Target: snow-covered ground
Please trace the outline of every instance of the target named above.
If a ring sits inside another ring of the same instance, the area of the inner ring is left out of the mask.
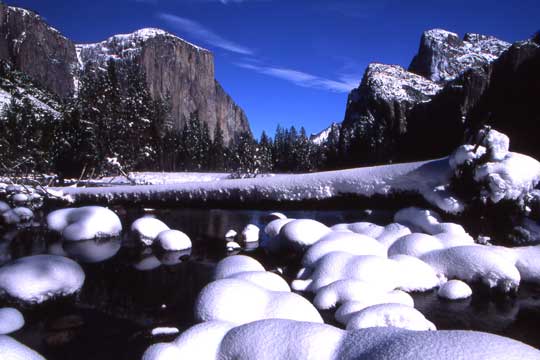
[[[266,177],[247,179],[224,180],[223,174],[209,176],[213,181],[181,181],[175,182],[163,181],[159,184],[134,186],[116,185],[105,187],[78,188],[72,187],[54,189],[61,191],[73,202],[117,202],[128,201],[136,203],[153,202],[204,201],[213,201],[251,203],[255,204],[262,201],[269,201],[279,203],[315,200],[325,200],[347,196],[362,196],[369,197],[375,195],[387,196],[404,192],[419,193],[430,203],[449,212],[459,212],[463,206],[458,200],[448,196],[443,189],[450,181],[452,174],[447,158],[435,160],[334,171],[305,174],[277,175]],[[169,175],[164,174],[165,179]]]

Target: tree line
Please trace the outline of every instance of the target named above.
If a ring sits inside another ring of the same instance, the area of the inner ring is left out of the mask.
[[[153,99],[148,91],[141,68],[135,63],[124,65],[119,69],[111,59],[105,68],[93,67],[87,68],[80,80],[78,95],[62,103],[57,113],[33,101],[27,96],[13,96],[11,102],[2,111],[0,117],[0,147],[2,167],[28,174],[55,173],[61,178],[94,177],[107,174],[112,163],[121,165],[124,171],[206,171],[229,172],[238,177],[251,176],[271,172],[293,172],[299,173],[334,169],[344,165],[343,136],[333,129],[324,143],[319,145],[312,142],[304,129],[277,127],[274,138],[263,132],[258,140],[249,133],[239,134],[227,144],[224,139],[222,130],[218,125],[211,134],[207,124],[200,119],[197,112],[192,113],[181,129],[175,128],[169,116],[169,99]]]

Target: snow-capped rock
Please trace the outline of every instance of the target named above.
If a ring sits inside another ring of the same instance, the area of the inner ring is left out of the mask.
[[[8,334],[18,330],[23,327],[25,323],[23,315],[17,309],[13,308],[0,308],[0,335]]]
[[[159,233],[154,241],[160,246],[160,248],[166,251],[180,251],[192,248],[192,243],[189,237],[184,233],[178,230],[164,230]]]
[[[436,330],[436,326],[424,317],[424,315],[414,308],[406,305],[394,303],[387,303],[370,306],[350,316],[346,326],[347,330],[363,329],[373,327],[394,327],[417,331]]]
[[[195,302],[195,319],[200,322],[218,320],[239,324],[243,324],[263,319],[276,318],[296,320],[300,321],[323,322],[319,314],[312,304],[301,296],[291,292],[271,291],[245,280],[228,278],[214,281],[201,290]]]
[[[382,234],[384,230],[384,227],[372,223],[366,222],[355,222],[357,223],[343,224],[337,224],[331,227],[332,230],[339,231],[344,230],[348,230],[354,233],[361,234],[374,238],[376,238]]]
[[[237,232],[235,230],[232,229],[228,230],[225,234],[225,239],[231,239],[236,237],[237,236]]]
[[[446,82],[453,79],[468,69],[485,65],[490,63],[496,59],[506,50],[510,47],[510,44],[491,36],[469,33],[465,35],[463,39],[460,39],[457,34],[441,29],[432,29],[424,32],[421,39],[419,51],[409,66],[409,71],[419,74],[435,82]]]
[[[85,278],[85,274],[79,264],[72,260],[64,257],[53,255],[36,255],[17,259],[0,267],[0,294],[3,293],[13,298],[26,303],[41,303],[54,297],[70,295],[80,290],[83,285]]]
[[[149,216],[145,216],[134,221],[131,226],[131,231],[143,244],[148,246],[152,244],[160,233],[170,229],[167,225],[160,220]]]
[[[420,257],[424,254],[434,250],[442,249],[443,245],[436,237],[422,233],[412,233],[404,236],[392,244],[392,245],[388,250],[388,254],[389,256],[401,254],[408,255],[416,257]]]
[[[44,360],[46,359],[33,350],[27,347],[21,343],[8,336],[4,335],[0,335],[0,358],[7,360]]]
[[[414,299],[407,293],[400,290],[396,290],[388,292],[366,294],[358,300],[344,302],[337,310],[334,315],[336,320],[345,326],[352,316],[362,310],[368,307],[381,304],[393,304],[393,303],[405,305],[410,307],[414,307]]]
[[[87,206],[78,208],[67,208],[54,211],[47,215],[47,224],[49,229],[62,235],[65,240],[72,241],[79,241],[100,238],[118,236],[122,230],[122,225],[118,216],[108,208],[96,206]]]
[[[247,243],[252,242],[257,242],[259,239],[259,229],[256,225],[252,224],[248,224],[242,231],[241,233],[241,237],[243,241]]]
[[[70,241],[64,242],[62,246],[66,256],[73,258],[80,262],[87,263],[99,263],[115,256],[121,248],[121,240],[119,237],[115,237],[104,240],[97,240],[95,239],[79,241]]]
[[[290,292],[291,290],[289,286],[285,280],[280,276],[272,272],[266,271],[245,271],[230,275],[226,278],[233,279],[238,279],[247,281],[266,289],[271,291],[275,291]]]
[[[172,327],[158,327],[151,330],[151,335],[153,336],[168,335],[172,335],[177,334],[180,332],[178,328]]]
[[[450,280],[440,287],[437,293],[439,297],[444,298],[450,300],[455,300],[466,299],[472,295],[472,290],[469,285],[462,281],[458,280]]]
[[[399,274],[400,276],[398,288],[401,290],[409,292],[418,292],[430,290],[440,285],[441,280],[431,266],[418,258],[407,255],[400,254],[389,257],[391,260],[396,261],[400,269]]]
[[[265,268],[256,260],[248,256],[242,255],[233,255],[225,258],[218,262],[214,270],[214,275],[213,277],[215,280],[227,278],[235,274],[243,272],[266,272]]]
[[[403,236],[411,234],[411,230],[408,227],[398,223],[392,223],[386,226],[385,225],[383,232],[377,237],[377,241],[378,241],[384,246],[388,249],[393,243]]]
[[[28,208],[24,207],[15,207],[17,208],[10,209],[0,214],[3,223],[9,225],[15,225],[28,222],[34,218],[34,214],[32,210]]]
[[[437,226],[440,222],[441,218],[439,214],[432,210],[423,209],[415,207],[409,207],[400,210],[395,213],[394,217],[394,221],[401,224],[405,225],[409,227],[414,231],[424,232],[429,234],[433,234],[441,231]]]
[[[237,251],[241,249],[241,245],[234,241],[228,241],[225,246],[227,251],[232,252]]]
[[[319,289],[317,292],[313,302],[316,308],[323,310],[330,309],[346,302],[363,300],[365,301],[369,301],[369,299],[380,298],[387,293],[386,289],[380,287],[376,284],[354,279],[343,279],[331,283]]]
[[[307,248],[315,243],[332,230],[325,225],[317,221],[309,219],[297,219],[299,220],[294,220],[283,225],[279,234],[282,244],[287,247],[299,251],[303,251]]]

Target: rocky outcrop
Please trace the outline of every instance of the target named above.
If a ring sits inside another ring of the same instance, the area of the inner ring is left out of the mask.
[[[133,33],[124,35],[116,35],[100,43],[92,44],[76,45],[81,67],[91,64],[99,64],[103,66],[110,59],[116,60],[116,67],[122,74],[122,64],[129,62],[136,62],[144,72],[151,95],[155,98],[168,99],[170,103],[171,114],[175,127],[179,129],[186,123],[192,113],[197,113],[200,120],[207,123],[212,134],[217,125],[222,128],[225,141],[233,140],[236,134],[250,131],[246,116],[241,108],[237,106],[214,78],[214,67],[213,54],[207,50],[196,46],[162,30],[156,29],[142,29]]]
[[[540,108],[538,102],[538,94],[540,94],[540,45],[532,41],[524,41],[512,45],[499,59],[483,67],[470,69],[451,82],[428,103],[417,105],[411,112],[408,118],[408,131],[401,144],[399,153],[402,160],[427,158],[445,155],[473,134],[483,125],[488,125],[507,134],[512,140],[512,150],[540,159],[540,146],[537,140],[538,123],[540,125]]]
[[[427,102],[441,90],[441,86],[418,75],[409,72],[397,65],[387,65],[374,63],[369,65],[365,72],[360,86],[349,94],[343,127],[346,131],[353,132],[357,142],[369,144],[363,148],[368,152],[366,162],[376,162],[387,161],[395,151],[395,140],[405,133],[407,129],[407,116],[412,107],[418,103]]]
[[[9,7],[0,2],[0,58],[13,65],[16,69],[25,73],[33,80],[60,97],[67,97],[72,95],[75,89],[74,78],[77,63],[75,47],[71,41],[62,35],[55,29],[47,25],[39,15],[21,8]]]
[[[502,53],[510,47],[510,44],[491,36],[468,33],[461,39],[454,33],[439,29],[434,29],[423,32],[418,53],[413,59],[409,67],[409,71],[425,77],[435,82],[444,83],[449,81],[455,78],[466,70],[472,68],[480,67],[493,61],[499,57]]]

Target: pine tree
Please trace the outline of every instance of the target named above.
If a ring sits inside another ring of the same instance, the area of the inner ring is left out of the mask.
[[[209,157],[209,169],[213,171],[224,171],[226,168],[226,152],[227,150],[224,144],[223,132],[220,125],[217,123],[214,133],[213,140],[211,144],[210,152]]]

